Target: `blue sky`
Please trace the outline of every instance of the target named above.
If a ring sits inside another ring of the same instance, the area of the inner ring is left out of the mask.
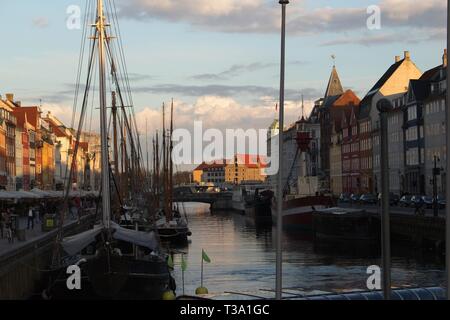
[[[160,0],[115,0],[120,10],[120,20],[129,72],[141,79],[132,82],[137,112],[149,119],[152,127],[159,120],[157,111],[162,102],[175,98],[182,124],[189,125],[189,113],[218,125],[217,117],[228,117],[227,126],[267,126],[275,116],[274,105],[277,99],[279,48],[279,1],[255,0]],[[440,64],[445,41],[445,0],[418,1],[414,0],[339,0],[331,1],[293,0],[288,8],[287,71],[286,86],[288,90],[288,119],[292,120],[299,116],[300,93],[305,93],[308,107],[324,93],[332,64],[331,55],[336,54],[337,66],[344,87],[353,89],[362,98],[372,85],[393,62],[395,55],[403,55],[403,50],[410,50],[413,59],[422,71]],[[66,10],[69,5],[84,6],[86,0],[18,0],[0,0],[2,15],[0,62],[0,94],[14,92],[17,99],[26,104],[38,104],[41,98],[45,109],[50,110],[66,120],[71,105],[70,94],[59,95],[74,83],[82,31],[66,29]],[[366,8],[373,3],[381,7],[381,30],[369,31],[365,24],[367,17]],[[241,112],[241,117],[230,117],[229,110]]]

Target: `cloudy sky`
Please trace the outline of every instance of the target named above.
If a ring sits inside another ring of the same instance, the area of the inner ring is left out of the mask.
[[[150,128],[155,128],[159,122],[159,109],[162,102],[174,98],[176,103],[177,126],[191,126],[193,119],[202,119],[209,126],[223,128],[267,127],[276,115],[274,106],[277,100],[279,80],[279,42],[280,6],[276,0],[115,0],[118,11],[139,124],[143,130],[146,117]],[[287,72],[287,121],[293,121],[301,115],[300,102],[303,93],[308,110],[314,100],[320,98],[325,90],[332,63],[331,55],[336,55],[336,64],[344,87],[352,89],[361,97],[393,62],[395,55],[403,55],[403,50],[410,50],[413,59],[422,71],[440,64],[442,52],[445,45],[446,0],[292,0],[288,7]],[[38,104],[42,99],[43,110],[50,110],[65,121],[69,120],[82,31],[67,29],[67,8],[71,5],[85,6],[87,0],[0,0],[2,15],[0,62],[0,95],[12,92],[25,104]],[[377,5],[381,10],[381,29],[372,31],[367,28],[367,7]]]

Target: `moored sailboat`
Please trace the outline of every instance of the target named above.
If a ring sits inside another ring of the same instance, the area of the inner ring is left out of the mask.
[[[114,221],[120,219],[114,213],[111,189],[115,188],[121,206],[122,206],[121,195],[132,190],[123,190],[119,192],[114,175],[118,173],[118,157],[115,157],[115,172],[111,171],[108,140],[109,132],[107,117],[106,86],[106,68],[110,67],[113,86],[118,94],[123,124],[129,140],[123,143],[131,153],[131,160],[125,152],[122,157],[133,167],[132,173],[140,174],[139,142],[135,140],[136,134],[133,130],[132,118],[125,110],[125,104],[117,70],[121,63],[116,64],[111,42],[112,37],[108,33],[103,0],[97,0],[96,8],[97,16],[91,37],[93,41],[90,52],[88,74],[74,152],[71,157],[73,164],[76,159],[90,89],[94,65],[98,62],[100,119],[102,188],[101,193],[101,220],[90,230],[68,237],[62,235],[62,226],[64,222],[64,214],[62,214],[60,224],[60,233],[56,243],[49,278],[49,284],[44,297],[56,299],[106,299],[161,299],[166,290],[175,290],[175,284],[169,269],[166,256],[161,250],[158,234],[153,231],[142,231],[124,228]],[[69,195],[74,168],[72,164],[67,181],[66,194]],[[135,201],[143,197],[135,195]],[[114,23],[115,15],[110,15]],[[113,94],[113,105],[115,105],[115,99]],[[108,8],[113,11],[113,5]],[[99,54],[95,60],[95,53]],[[117,153],[117,142],[115,148]]]
[[[160,186],[156,185],[154,189],[156,202],[154,202],[156,209],[154,218],[156,229],[162,241],[168,241],[172,243],[186,243],[191,233],[188,226],[188,219],[185,211],[181,213],[178,206],[173,202],[174,178],[173,179],[174,164],[172,159],[173,143],[172,139],[174,124],[174,104],[172,100],[170,112],[170,129],[166,131],[165,107],[164,103],[162,108],[163,120],[162,147],[163,168],[162,166],[162,178],[163,194],[160,193]],[[154,169],[158,178],[156,179],[160,182],[159,171],[160,166],[159,161],[159,143],[157,138],[156,147],[154,151],[158,154],[155,158],[156,162]]]

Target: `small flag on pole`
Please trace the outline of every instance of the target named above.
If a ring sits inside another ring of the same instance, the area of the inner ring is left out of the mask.
[[[202,248],[202,257],[203,261],[208,262],[206,263],[211,263],[211,260],[210,259],[204,250]]]
[[[181,260],[181,268],[183,272],[187,270],[187,262],[184,257],[184,255],[182,255]]]
[[[169,268],[173,269],[174,267],[174,263],[172,257],[172,255],[169,255],[167,263]]]

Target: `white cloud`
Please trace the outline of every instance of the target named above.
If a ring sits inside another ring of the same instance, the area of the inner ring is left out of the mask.
[[[212,96],[201,96],[192,105],[178,100],[174,102],[174,120],[176,128],[181,128],[192,129],[194,121],[202,121],[204,129],[215,128],[220,130],[241,128],[244,129],[254,128],[259,129],[266,129],[278,115],[275,109],[276,102],[270,97],[260,97],[260,104],[252,105],[248,105],[242,104],[230,97]],[[136,114],[137,123],[140,131],[145,132],[146,118],[148,122],[148,131],[152,133],[156,130],[161,130],[162,124],[162,113],[160,108],[147,107]],[[295,101],[287,101],[285,106],[286,124],[289,124],[299,119],[301,115],[301,109],[299,103]],[[313,106],[313,101],[305,101],[305,115],[309,114]],[[169,123],[169,108],[167,108],[167,126]]]
[[[130,18],[142,20],[161,19],[174,22],[182,22],[212,31],[250,33],[278,33],[280,26],[280,7],[277,1],[255,0],[120,0],[119,6],[123,15]],[[318,32],[338,33],[344,31],[367,30],[366,23],[368,16],[366,6],[344,7],[332,7],[328,6],[312,8],[311,3],[304,0],[299,0],[291,3],[288,7],[288,34],[314,34]],[[400,28],[431,29],[446,27],[446,0],[380,0],[373,4],[380,5],[382,17],[382,28],[388,28],[391,32],[398,30],[398,39],[405,35],[400,33]]]
[[[279,5],[273,1],[261,0],[152,0],[119,0],[119,7],[123,16],[140,20],[161,19],[173,21],[185,22],[197,26],[206,27],[210,30],[229,32],[269,32],[275,29],[278,23],[279,9]]]

